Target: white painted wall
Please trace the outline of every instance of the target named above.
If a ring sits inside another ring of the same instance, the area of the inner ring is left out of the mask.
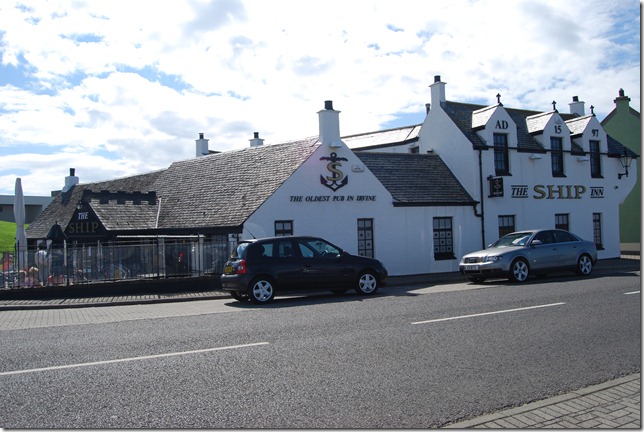
[[[393,207],[393,197],[346,145],[331,148],[323,145],[254,213],[244,226],[243,238],[274,236],[274,224],[276,220],[293,220],[295,235],[310,235],[322,237],[354,254],[358,254],[357,218],[370,218],[374,220],[374,244],[375,258],[381,260],[391,275],[416,274],[457,271],[461,250],[472,248],[472,233],[478,233],[480,224],[471,207]],[[433,252],[433,218],[439,216],[452,217],[454,225],[454,241],[456,259],[435,262]],[[329,161],[319,158],[329,157],[331,152],[347,159],[334,167],[341,170],[348,179],[347,185],[334,192],[320,183],[320,177],[332,174],[327,168]],[[359,197],[372,197],[376,200],[361,201]],[[312,201],[320,196],[325,201]],[[353,166],[358,167],[362,171],[354,171]]]

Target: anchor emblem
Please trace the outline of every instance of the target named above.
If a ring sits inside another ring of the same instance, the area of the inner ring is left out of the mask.
[[[329,157],[321,157],[320,160],[326,160],[330,161],[327,165],[327,169],[331,172],[332,176],[328,176],[324,177],[322,174],[320,177],[321,184],[329,188],[335,192],[336,191],[348,183],[348,176],[345,176],[344,173],[337,168],[342,165],[339,161],[348,161],[348,159],[342,157],[338,157],[336,153],[332,152]]]

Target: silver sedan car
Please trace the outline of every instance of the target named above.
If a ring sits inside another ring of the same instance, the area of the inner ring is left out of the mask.
[[[530,275],[545,275],[552,271],[570,270],[582,275],[590,275],[597,258],[597,251],[594,243],[582,239],[568,231],[555,229],[529,230],[515,232],[505,235],[484,250],[470,253],[462,257],[459,267],[459,271],[473,282],[482,283],[486,278],[501,277],[517,283],[526,281]]]

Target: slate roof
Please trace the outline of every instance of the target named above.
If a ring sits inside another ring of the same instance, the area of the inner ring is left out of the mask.
[[[571,137],[576,137],[582,135],[591,120],[594,117],[590,115],[576,118],[568,121],[566,123],[571,133]]]
[[[377,178],[392,195],[394,199],[394,206],[456,206],[473,205],[477,203],[455,177],[438,155],[430,154],[357,152],[356,155]]]
[[[483,128],[487,123],[491,117],[494,113],[497,107],[503,105],[497,104],[499,105],[494,105],[490,106],[477,110],[472,113],[472,128],[475,129]]]
[[[146,174],[108,181],[76,185],[67,192],[59,194],[29,227],[27,233],[28,239],[44,238],[55,221],[65,228],[75,213],[76,204],[84,197],[104,226],[114,234],[124,234],[152,232],[172,234],[201,232],[205,234],[240,227],[265,200],[279,188],[282,184],[319,146],[318,137],[288,143],[253,147],[176,162],[166,169]],[[145,197],[151,198],[151,194],[159,200],[152,204],[145,202]]]
[[[122,191],[112,192],[102,191],[97,193],[85,188],[83,195],[82,200],[90,204],[91,209],[106,229],[110,231],[123,231],[144,232],[155,228],[156,218],[158,207],[156,193],[152,191],[144,193],[138,192],[128,192]]]
[[[81,199],[85,190],[90,191],[111,191],[115,192],[120,191],[146,191],[154,190],[154,183],[163,171],[155,171],[149,173],[93,183],[79,184],[73,187],[69,191],[59,193],[43,211],[29,226],[27,230],[27,237],[31,239],[35,239],[45,238],[54,223],[59,223],[63,228],[67,226],[75,212],[77,204]]]
[[[160,227],[192,229],[223,227],[240,227],[267,198],[274,193],[319,146],[318,137],[283,144],[265,145],[211,155],[174,163],[163,172],[155,184],[157,194],[161,201]]]
[[[358,134],[346,136],[342,137],[342,141],[350,148],[360,148],[360,150],[371,150],[385,147],[389,147],[404,144],[411,144],[418,141],[420,129],[423,124],[418,124],[402,127],[389,129],[381,131]]]

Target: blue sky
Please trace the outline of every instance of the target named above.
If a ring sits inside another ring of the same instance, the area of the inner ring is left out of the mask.
[[[434,75],[442,75],[448,100],[492,105],[499,92],[506,107],[548,111],[554,99],[559,110],[566,113],[573,96],[577,96],[602,119],[612,110],[620,87],[631,99],[631,107],[640,110],[640,4],[635,0],[567,2],[556,0],[397,0],[328,0],[321,2],[290,0],[175,0],[166,3],[153,0],[5,1],[0,2],[0,194],[13,194],[16,177],[21,177],[26,195],[45,195],[62,187],[71,166],[84,183],[166,168],[174,161],[193,158],[199,132],[210,138],[210,149],[223,151],[246,147],[256,130],[268,145],[318,135],[317,113],[329,99],[340,114],[341,134],[349,135],[422,122]]]

